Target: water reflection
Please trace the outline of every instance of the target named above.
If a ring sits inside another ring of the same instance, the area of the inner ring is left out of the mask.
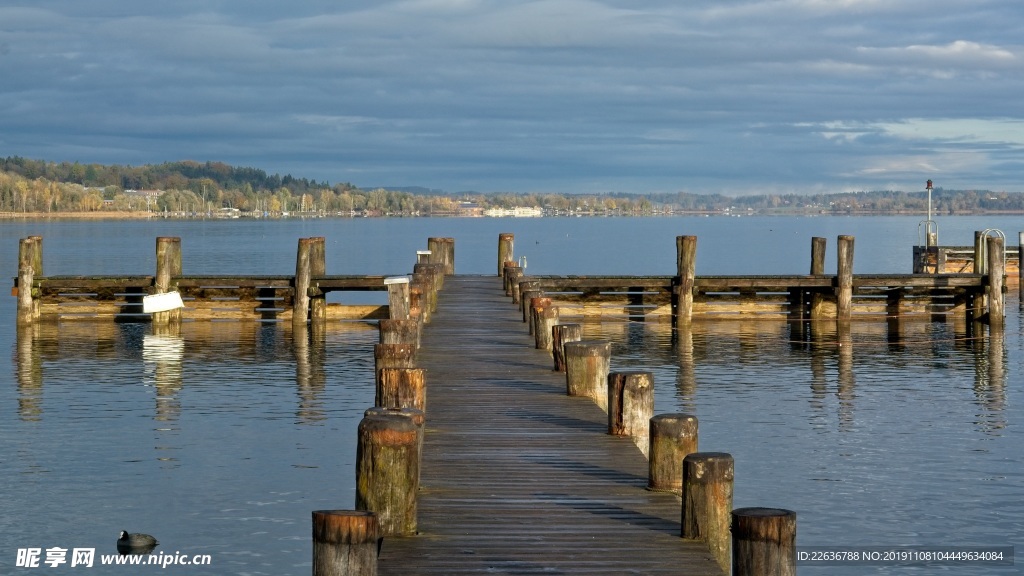
[[[666,323],[619,322],[584,323],[584,339],[605,339],[613,342],[612,369],[631,368],[655,371],[657,382],[675,382],[670,407],[665,405],[664,385],[659,386],[663,399],[655,410],[699,413],[701,401],[720,401],[720,394],[741,394],[768,387],[790,395],[800,383],[807,383],[807,410],[786,415],[807,420],[815,428],[833,421],[836,431],[851,432],[858,428],[858,411],[866,408],[876,413],[888,393],[898,397],[928,396],[963,402],[963,391],[971,387],[978,412],[974,429],[987,435],[998,435],[1006,425],[1007,352],[1003,333],[997,329],[990,334],[988,326],[951,317],[939,323],[930,319],[894,318],[883,321],[819,322],[752,321],[694,322],[675,331]]]
[[[315,324],[293,333],[291,323],[221,322],[197,322],[165,327],[137,324],[90,322],[69,322],[18,326],[15,369],[18,392],[18,415],[22,421],[42,421],[45,416],[45,390],[48,382],[76,381],[83,386],[93,385],[100,393],[114,381],[134,383],[151,392],[153,404],[150,414],[160,433],[173,433],[184,411],[182,397],[187,388],[222,386],[227,390],[239,385],[261,386],[287,377],[293,381],[296,396],[293,412],[297,424],[314,424],[328,418],[322,396],[327,386],[330,361],[340,377],[359,369],[372,362],[372,345],[377,337],[376,325],[354,322]],[[97,374],[91,382],[84,374]],[[94,408],[102,410],[98,396]]]

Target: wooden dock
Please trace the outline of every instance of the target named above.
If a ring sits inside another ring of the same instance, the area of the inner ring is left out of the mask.
[[[428,389],[426,433],[422,459],[417,536],[384,538],[378,569],[382,576],[481,574],[659,574],[722,575],[704,543],[680,538],[681,503],[677,495],[647,490],[648,462],[629,438],[608,436],[607,415],[590,399],[566,396],[565,374],[552,371],[551,353],[534,348],[520,312],[503,293],[501,280],[495,277],[449,276],[432,320],[424,327],[417,365],[427,370]]]

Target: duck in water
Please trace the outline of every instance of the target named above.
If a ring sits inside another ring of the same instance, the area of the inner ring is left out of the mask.
[[[147,554],[153,550],[159,543],[156,538],[148,534],[136,533],[132,533],[122,530],[117,541],[117,548],[119,553],[123,555],[130,554]]]

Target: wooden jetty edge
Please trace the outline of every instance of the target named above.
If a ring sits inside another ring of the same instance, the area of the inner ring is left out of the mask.
[[[566,396],[565,374],[552,371],[550,354],[532,347],[518,311],[504,296],[495,277],[458,276],[447,279],[434,317],[424,328],[417,365],[427,370],[429,394],[418,509],[418,536],[384,539],[378,566],[380,575],[525,574],[723,574],[704,543],[680,538],[680,500],[675,494],[647,491],[648,462],[630,439],[607,435],[607,415],[588,398]]]

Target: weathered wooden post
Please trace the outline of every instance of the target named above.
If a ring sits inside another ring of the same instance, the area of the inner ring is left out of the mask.
[[[31,324],[37,316],[37,306],[33,294],[35,276],[35,245],[36,241],[33,236],[20,239],[19,244],[18,277],[17,308],[17,324]]]
[[[313,566],[312,576],[377,576],[377,559],[380,542],[378,519],[375,513],[367,511],[343,510],[320,510],[312,512]]]
[[[420,340],[421,336],[420,323],[418,319],[411,317],[407,319],[383,319],[378,322],[379,338],[379,343],[384,344],[415,344],[417,349],[420,347]]]
[[[358,440],[356,458],[356,490],[355,509],[368,510],[377,513],[381,536],[402,536],[415,534],[417,526],[417,493],[419,482],[419,428],[408,414],[402,414],[398,411],[383,411],[367,414],[360,422],[358,429]]]
[[[697,236],[677,236],[676,240],[677,250],[677,266],[676,305],[674,317],[675,326],[679,326],[689,322],[692,317],[693,301],[693,293],[695,281],[695,265]]]
[[[532,280],[524,280],[525,276],[518,281],[518,289],[513,289],[513,303],[518,305],[519,309],[523,310],[524,306],[523,302],[527,302],[526,293],[532,291],[539,291],[539,282]]]
[[[573,342],[582,340],[582,325],[578,324],[557,324],[552,327],[552,350],[554,365],[554,372],[565,372],[565,361],[564,344],[568,342]]]
[[[426,391],[425,370],[421,368],[386,368],[380,368],[375,398],[375,405],[388,408],[413,408],[426,412]]]
[[[985,236],[983,231],[974,231],[974,260],[973,273],[978,274],[986,274],[985,241]]]
[[[532,335],[536,334],[538,319],[538,311],[552,306],[552,299],[541,296],[530,298],[529,306],[528,325],[528,333]]]
[[[155,292],[159,294],[175,291],[177,287],[172,278],[182,275],[182,265],[181,242],[180,237],[157,237],[156,242],[156,275],[154,281]],[[152,313],[152,322],[154,326],[162,327],[180,323],[181,317],[181,308],[160,312]]]
[[[1002,328],[1005,320],[1005,313],[1003,291],[1005,268],[1005,262],[1004,241],[1002,237],[992,236],[987,238],[988,298],[988,315],[990,327]]]
[[[1024,294],[1024,231],[1020,231],[1018,234],[1018,277],[1019,291],[1022,297]],[[1021,298],[1021,305],[1024,305],[1024,298]]]
[[[546,301],[539,307],[534,309],[535,315],[534,319],[535,331],[535,348],[539,349],[551,351],[553,347],[553,327],[557,324],[559,316],[559,310],[557,306],[554,306],[549,298],[543,298],[542,301]]]
[[[32,241],[31,247],[32,255],[32,265],[36,278],[44,277],[43,262],[43,237],[39,235],[32,235],[27,237]]]
[[[303,326],[308,322],[310,303],[309,291],[312,274],[312,254],[314,242],[312,238],[299,238],[298,243],[296,261],[296,271],[294,279],[294,290],[292,319],[293,327]]]
[[[608,431],[609,435],[630,437],[645,456],[649,456],[650,432],[650,421],[653,416],[654,400],[654,392],[653,373],[644,371],[620,371],[609,373],[607,379]]]
[[[577,342],[569,342],[564,344],[566,368],[567,395],[588,397],[595,401],[603,410],[607,411],[607,380],[610,364],[611,346],[609,342],[581,340]]]
[[[514,244],[514,234],[510,233],[500,233],[498,237],[498,274],[502,276],[506,262],[514,262],[513,250]]]
[[[734,576],[795,576],[796,572],[796,512],[782,509],[753,507],[736,509],[732,513],[732,563]]]
[[[381,368],[415,368],[415,355],[416,349],[415,344],[406,343],[398,344],[385,344],[379,343],[374,345],[375,377],[375,383],[379,385]]]
[[[827,242],[826,238],[820,237],[812,237],[810,275],[824,275],[825,271],[826,244]],[[823,310],[824,296],[819,292],[815,291],[810,294],[809,314],[812,319],[820,319],[823,314]]]
[[[383,279],[388,292],[389,318],[395,320],[404,320],[410,318],[409,289],[409,278],[405,276],[399,277],[390,277]]]
[[[531,323],[531,303],[534,298],[542,297],[543,292],[537,289],[529,289],[521,292],[521,298],[520,307],[523,314],[523,323]],[[530,332],[532,334],[532,328]]]
[[[410,282],[409,294],[410,300],[410,319],[415,319],[424,324],[429,321],[429,313],[426,305],[425,288],[422,282],[418,278],[414,275]]]
[[[507,268],[508,280],[508,290],[507,295],[511,297],[513,303],[518,303],[519,297],[520,282],[524,274],[523,268],[519,266],[511,266]]]
[[[706,542],[712,555],[727,574],[730,569],[730,513],[732,509],[734,474],[734,463],[731,454],[712,452],[696,452],[685,456],[683,463],[682,512],[682,537]]]
[[[432,254],[431,258],[433,263],[444,265],[444,273],[452,276],[455,272],[455,238],[442,238],[436,237],[434,238],[428,238],[428,248]]]
[[[838,237],[837,250],[838,255],[837,262],[837,319],[850,319],[852,315],[853,264],[854,256],[854,236],[842,235]]]
[[[650,419],[649,466],[649,489],[659,491],[670,491],[682,495],[682,468],[685,457],[698,451],[698,421],[696,416],[678,413],[658,414]]]
[[[326,321],[327,311],[326,295],[319,289],[318,285],[312,282],[312,278],[316,278],[326,275],[326,243],[324,237],[312,237],[310,240],[310,265],[311,285],[309,290],[310,298],[310,320],[321,322]]]

